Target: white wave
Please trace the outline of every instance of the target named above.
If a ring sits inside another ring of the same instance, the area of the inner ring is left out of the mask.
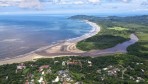
[[[25,42],[20,39],[5,39],[1,41],[0,42]]]

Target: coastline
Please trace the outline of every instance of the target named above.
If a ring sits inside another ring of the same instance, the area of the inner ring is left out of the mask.
[[[97,34],[101,30],[100,26],[95,23],[85,20],[85,22],[91,26],[92,26],[92,29],[87,33],[79,37],[73,38],[63,41],[61,41],[52,45],[51,45],[44,47],[41,48],[24,55],[21,55],[10,59],[6,59],[0,60],[0,65],[16,63],[24,62],[29,61],[36,61],[36,59],[43,58],[53,58],[57,57],[72,56],[89,56],[93,57],[109,55],[119,53],[127,53],[127,47],[135,43],[139,40],[137,36],[135,34],[131,34],[130,36],[130,40],[116,45],[116,46],[102,50],[98,50],[84,51],[77,49],[76,46],[77,42],[84,40]]]
[[[70,43],[71,45],[71,43],[75,45],[74,46],[78,43],[77,42],[84,40],[95,35],[100,31],[100,27],[95,23],[91,22],[87,20],[84,20],[84,22],[85,22],[91,26],[93,26],[90,28],[92,28],[89,32],[79,37],[73,38],[63,41],[59,41],[58,43],[52,44],[48,46],[43,47],[29,53],[28,53],[14,57],[15,58],[11,58],[1,59],[0,61],[0,65],[8,64],[17,63],[29,61],[34,61],[35,59],[44,58],[51,58],[58,57],[67,56],[71,56],[69,55],[64,55],[50,56],[45,56],[37,54],[36,53],[36,52],[45,51],[43,50],[48,50],[48,49],[56,47],[57,45],[59,46],[61,45]],[[83,52],[85,51],[78,50],[78,52]],[[74,54],[73,54],[72,56],[79,56]]]

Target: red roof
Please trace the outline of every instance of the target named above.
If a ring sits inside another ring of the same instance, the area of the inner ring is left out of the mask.
[[[39,69],[45,69],[49,68],[49,65],[42,65],[44,66],[40,66]]]

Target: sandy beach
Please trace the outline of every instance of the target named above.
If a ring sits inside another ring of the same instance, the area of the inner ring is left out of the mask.
[[[12,58],[1,59],[0,61],[0,65],[7,64],[18,63],[28,61],[34,61],[34,59],[43,58],[49,58],[58,57],[65,56],[69,56],[70,54],[67,53],[67,55],[66,54],[65,52],[68,51],[76,52],[72,54],[75,56],[79,55],[75,53],[84,53],[84,51],[79,50],[75,47],[76,43],[80,41],[95,35],[100,31],[100,27],[96,24],[88,21],[86,20],[83,21],[92,26],[92,29],[90,30],[91,31],[79,37],[74,38],[59,42],[52,45],[46,46],[31,52],[26,54],[22,55]],[[46,54],[48,53],[44,53],[42,52],[46,52],[51,53],[47,55],[37,54],[40,53]],[[65,49],[64,48],[65,45],[68,45],[65,51],[62,50],[61,48]],[[64,55],[62,54],[64,51],[65,54]],[[52,53],[53,55],[53,56],[51,55]],[[54,55],[55,54],[57,55]]]
[[[79,37],[74,38],[66,40],[67,41],[64,41],[51,45],[41,48],[35,51],[33,51],[24,55],[18,56],[14,58],[11,58],[0,60],[0,65],[7,64],[18,63],[28,61],[34,61],[39,58],[50,58],[66,56],[95,56],[93,57],[97,56],[101,56],[110,54],[121,53],[125,53],[127,52],[126,49],[128,46],[133,44],[139,40],[135,34],[131,34],[130,38],[131,38],[130,40],[123,43],[119,44],[112,48],[101,50],[94,50],[86,52],[87,51],[82,51],[76,48],[77,41],[78,42],[84,40],[97,34],[101,29],[96,23],[90,22],[86,20],[84,21],[91,26],[92,26],[92,30],[89,32]]]

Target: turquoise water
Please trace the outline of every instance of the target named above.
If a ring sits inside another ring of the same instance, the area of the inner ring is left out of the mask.
[[[24,54],[28,53],[35,50],[45,46],[47,46],[59,41],[77,37],[82,35],[90,31],[91,27],[91,26],[82,21],[77,20],[73,20],[67,19],[69,17],[63,16],[59,16],[37,15],[12,15],[10,16],[0,16],[0,59],[9,58]]]

